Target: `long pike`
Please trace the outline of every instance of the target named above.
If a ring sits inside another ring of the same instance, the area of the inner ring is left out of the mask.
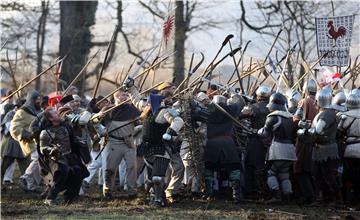
[[[76,77],[75,77],[69,85],[65,90],[63,93],[63,95],[66,95],[71,86],[75,84],[80,78],[80,77],[84,71],[85,71],[87,67],[91,62],[97,55],[99,51],[99,49],[88,61],[79,72]]]

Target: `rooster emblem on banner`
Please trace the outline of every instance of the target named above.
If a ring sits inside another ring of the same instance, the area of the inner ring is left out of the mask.
[[[346,28],[343,26],[339,26],[337,29],[335,28],[332,20],[329,20],[327,24],[328,31],[328,35],[327,35],[329,38],[334,40],[333,47],[337,46],[336,45],[336,42],[339,37],[344,37],[346,34]]]

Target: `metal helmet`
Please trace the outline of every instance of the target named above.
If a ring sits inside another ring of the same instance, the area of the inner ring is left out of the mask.
[[[347,109],[351,110],[352,109],[356,109],[360,108],[360,96],[354,95],[356,94],[351,94],[351,96],[350,94],[346,100],[345,104]]]
[[[213,98],[213,102],[217,104],[226,104],[227,102],[227,98],[225,96],[221,95],[215,95]]]
[[[288,97],[288,106],[289,108],[296,107],[297,107],[298,104],[302,97],[300,93],[297,91],[293,91],[291,92],[287,95]]]
[[[266,86],[262,85],[260,86],[259,86],[255,93],[257,97],[268,98],[270,96],[271,92],[270,88]]]
[[[317,91],[317,85],[315,80],[313,79],[308,80],[304,85],[303,90],[304,91],[310,92],[312,93],[316,93]]]
[[[334,109],[338,111],[345,111],[345,107],[344,104],[345,106],[346,97],[345,93],[342,91],[341,91],[337,93],[332,100],[332,104]]]
[[[280,93],[276,92],[270,96],[269,103],[267,106],[270,110],[271,111],[279,110],[280,111],[287,111],[286,108],[286,97]]]
[[[360,97],[360,90],[358,87],[357,89],[353,89],[351,92],[351,94],[358,95],[356,96]]]
[[[332,98],[331,89],[330,89],[326,87],[317,92],[316,96],[316,100],[317,104],[320,108],[329,108],[333,107],[331,105]]]
[[[230,98],[227,101],[228,106],[230,104],[236,104],[242,109],[246,104],[244,99],[241,95],[237,94],[232,94]]]
[[[205,100],[209,100],[209,97],[203,92],[199,92],[196,96],[197,100],[199,100],[201,102]]]

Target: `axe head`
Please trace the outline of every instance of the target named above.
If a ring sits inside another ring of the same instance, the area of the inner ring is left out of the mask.
[[[225,46],[232,37],[233,39],[234,35],[233,34],[229,34],[225,39],[222,44],[222,46]]]
[[[229,54],[231,57],[235,55],[237,52],[241,50],[241,47],[239,47],[235,49],[230,52]]]

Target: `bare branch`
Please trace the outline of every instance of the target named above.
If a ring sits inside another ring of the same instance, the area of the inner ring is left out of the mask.
[[[153,15],[163,20],[165,16],[163,15],[161,14],[163,13],[159,12],[156,11],[148,5],[140,0],[138,2],[145,8]]]

